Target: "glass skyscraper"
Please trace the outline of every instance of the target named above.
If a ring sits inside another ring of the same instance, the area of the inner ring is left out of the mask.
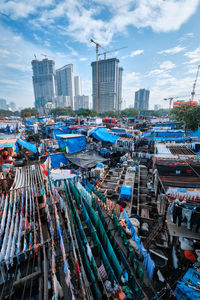
[[[70,100],[71,104],[70,105],[73,110],[74,108],[74,80],[73,65],[71,64],[69,64],[57,70],[56,71],[57,90],[58,97],[62,95],[65,96],[70,96]]]
[[[32,61],[32,66],[33,74],[32,78],[33,82],[34,94],[35,98],[35,102],[39,99],[44,99],[51,100],[56,96],[56,92],[55,75],[56,75],[55,68],[55,62],[52,60],[48,60],[47,58],[40,61],[36,59]]]
[[[115,58],[110,59],[102,60],[98,61],[98,88],[99,108],[99,112],[112,111],[118,111],[121,109],[122,97],[122,73],[123,69],[119,67],[119,60]],[[91,63],[92,69],[92,86],[93,106],[93,110],[97,111],[97,89],[96,74],[97,76],[96,69],[96,61]]]
[[[135,92],[135,99],[134,108],[142,110],[148,110],[149,108],[149,99],[150,91],[145,89],[141,89]]]

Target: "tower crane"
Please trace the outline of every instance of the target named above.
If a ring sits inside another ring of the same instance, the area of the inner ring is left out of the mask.
[[[165,101],[169,101],[169,114],[171,110],[172,101],[173,103],[174,99],[187,98],[191,97],[189,95],[185,95],[183,96],[178,96],[174,97],[164,98]],[[200,94],[198,94],[196,95],[200,95]]]
[[[107,52],[107,49],[106,49],[100,45],[100,44],[96,42],[92,39],[90,39],[90,42],[94,43],[96,46],[96,82],[97,98],[97,114],[99,111],[99,94],[98,79],[98,60],[99,52],[98,54],[99,48],[100,47],[105,51]]]
[[[54,58],[45,54],[41,53],[41,55],[45,57],[45,59],[48,59],[48,57]]]
[[[123,47],[116,49],[104,52],[103,53],[99,53],[98,56],[104,55],[104,61],[106,58],[106,54],[109,53],[115,52],[129,47],[126,46],[124,47]]]
[[[196,85],[199,73],[200,65],[198,65],[198,67],[195,80],[193,84],[193,88],[191,94],[192,98],[191,96],[191,101],[193,101],[194,100],[195,92]]]

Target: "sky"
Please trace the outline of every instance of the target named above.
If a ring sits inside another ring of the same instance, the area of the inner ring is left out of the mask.
[[[168,102],[163,98],[185,96],[185,100],[189,99],[200,60],[200,0],[59,0],[0,0],[0,98],[5,98],[8,102],[14,101],[18,107],[30,107],[34,105],[31,62],[36,54],[38,60],[44,59],[44,55],[56,62],[56,69],[70,63],[74,64],[74,75],[81,75],[82,81],[83,93],[91,98],[92,90],[92,77],[91,62],[95,60],[95,45],[90,42],[91,38],[98,42],[104,48],[112,52],[107,54],[107,58],[116,57],[120,60],[120,65],[123,69],[123,107],[130,107],[134,105],[134,92],[141,88],[150,89],[150,108],[154,108],[155,103],[168,108]],[[196,100],[200,99],[200,78],[196,86]],[[105,52],[101,47],[98,52]],[[117,51],[113,50],[126,47]]]

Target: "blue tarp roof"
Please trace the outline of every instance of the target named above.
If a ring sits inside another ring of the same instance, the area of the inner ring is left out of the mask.
[[[57,154],[51,155],[50,154],[51,164],[52,168],[58,168],[63,166],[67,166],[68,162],[68,161],[64,154],[60,153]]]
[[[187,136],[192,137],[200,137],[200,127],[198,127],[198,128],[195,132],[193,131],[188,132]]]
[[[19,138],[16,143],[17,143],[22,146],[22,147],[27,149],[36,154],[37,153],[37,149],[36,145],[28,142],[20,138]]]
[[[189,140],[190,138],[189,137],[187,138],[182,137],[178,138],[174,137],[167,137],[169,138],[163,137],[156,137],[152,140],[157,141],[161,141],[159,142],[164,141],[171,141],[184,142]]]
[[[91,131],[90,131],[89,135],[91,135],[96,139],[100,141],[109,142],[113,144],[119,139],[119,137],[113,134],[108,132],[106,128],[95,128]]]
[[[184,131],[180,130],[179,131],[177,130],[153,130],[155,131],[147,132],[143,133],[143,137],[161,137],[166,138],[175,137],[173,138],[183,137],[184,135]]]
[[[14,143],[6,142],[4,143],[0,143],[0,148],[7,148],[11,147],[14,148],[15,146],[15,141]]]
[[[68,147],[68,153],[73,153],[81,151],[86,149],[86,139],[84,135],[77,135],[63,134],[61,135],[56,135],[57,141],[58,139],[59,148]]]

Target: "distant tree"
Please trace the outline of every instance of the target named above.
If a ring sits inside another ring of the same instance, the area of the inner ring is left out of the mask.
[[[166,116],[168,113],[168,109],[160,109],[158,110],[140,110],[140,114],[146,116],[153,116],[157,117]]]
[[[197,130],[200,122],[200,106],[193,107],[188,104],[184,104],[186,105],[182,105],[181,107],[175,108],[172,111],[172,113],[175,119],[176,120],[185,124],[186,130],[193,130],[193,131]]]
[[[186,129],[186,130],[190,130],[195,131],[198,129],[200,122],[200,106],[190,106],[189,104],[185,104],[180,107],[175,108],[172,110],[172,114],[176,120],[184,124]]]
[[[76,114],[79,116],[88,117],[95,117],[96,116],[96,112],[92,110],[86,109],[81,109],[77,111],[76,110]]]
[[[0,109],[0,116],[3,117],[9,117],[13,115],[14,113],[12,111]]]
[[[137,109],[133,108],[127,108],[121,111],[121,116],[132,117],[133,117],[139,114],[139,111]]]
[[[64,116],[62,115],[67,116],[75,116],[75,114],[73,110],[72,111],[71,107],[58,107],[56,108],[51,110],[51,113],[55,116]]]
[[[24,117],[38,116],[39,115],[39,111],[38,113],[37,109],[33,108],[26,108],[22,110],[21,111],[21,117],[25,118]]]

